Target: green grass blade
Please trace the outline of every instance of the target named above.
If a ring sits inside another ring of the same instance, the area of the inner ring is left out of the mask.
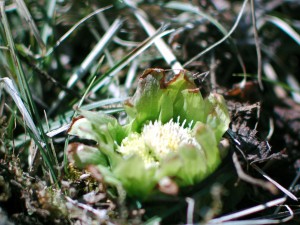
[[[52,18],[54,14],[55,10],[56,2],[56,0],[49,0],[47,1],[46,10],[47,14],[46,15],[47,17],[46,24],[43,26],[41,34],[41,37],[44,43],[47,44],[48,39],[52,34],[52,27],[51,27],[49,22]]]
[[[10,67],[11,71],[16,75],[17,79],[17,83],[20,90],[20,98],[23,98],[24,105],[27,109],[30,117],[34,116],[37,122],[37,126],[39,130],[41,137],[45,146],[39,148],[41,151],[44,160],[47,166],[51,173],[53,181],[58,181],[55,174],[53,164],[54,166],[54,159],[50,149],[48,145],[47,138],[44,133],[42,126],[41,120],[35,105],[32,99],[31,92],[28,84],[27,79],[24,73],[18,57],[15,50],[14,40],[13,40],[8,20],[6,16],[5,7],[5,1],[0,1],[0,6],[1,22],[4,28],[4,32],[5,37],[1,37],[7,42],[8,47],[9,45],[11,59],[7,60],[11,62]],[[32,137],[35,141],[39,140],[39,137],[33,135]],[[43,147],[45,147],[47,151],[43,155],[44,152]],[[38,142],[35,144],[40,145],[40,143]]]
[[[25,122],[31,131],[37,138],[37,139],[43,146],[43,141],[41,138],[37,128],[34,123],[31,116],[30,115],[21,98],[18,92],[11,79],[4,77],[6,78],[0,78],[0,91],[3,89],[9,94],[14,101],[22,115],[25,121]],[[1,93],[0,92],[0,97],[1,97]]]
[[[43,56],[46,52],[46,46],[43,40],[40,35],[39,31],[28,9],[26,5],[23,0],[16,0],[17,6],[20,13],[24,18],[28,25],[42,51]]]
[[[25,124],[24,129],[26,125],[27,125],[30,136],[35,142],[39,150],[46,165],[50,172],[52,180],[56,183],[57,181],[55,170],[53,168],[53,164],[49,159],[48,155],[44,148],[45,148],[46,144],[42,141],[38,133],[36,134],[37,131],[35,126],[30,116],[29,115],[27,110],[24,104],[21,100],[18,94],[14,89],[15,88],[11,89],[10,82],[7,82],[7,80],[2,80],[6,78],[3,78],[1,81],[0,86],[6,90],[7,90],[8,94],[12,97],[20,111],[23,117],[22,119],[19,118],[20,117],[15,116],[18,122],[22,125],[23,123],[23,119],[25,119]],[[14,115],[14,110],[13,110],[8,106],[7,105],[8,110]],[[12,131],[9,132],[12,132],[13,128],[8,129]],[[0,95],[1,93],[1,88],[0,90]],[[14,128],[14,122],[12,125],[13,125]]]

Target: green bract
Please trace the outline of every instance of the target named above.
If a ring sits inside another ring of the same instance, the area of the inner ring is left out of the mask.
[[[215,170],[221,161],[218,146],[222,136],[229,126],[229,115],[223,97],[212,92],[207,98],[203,99],[192,78],[188,76],[187,71],[182,71],[167,83],[163,70],[157,69],[147,69],[140,78],[135,95],[125,103],[124,107],[128,117],[126,125],[120,125],[116,119],[105,114],[85,111],[80,111],[83,117],[74,121],[68,133],[82,138],[96,141],[97,145],[93,147],[82,144],[70,145],[69,157],[79,168],[85,168],[92,165],[99,170],[107,183],[120,189],[124,188],[129,196],[143,199],[156,191],[166,180],[179,186],[189,186],[201,181]]]

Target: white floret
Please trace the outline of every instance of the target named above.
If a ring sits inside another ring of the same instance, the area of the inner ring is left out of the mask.
[[[136,133],[132,133],[126,138],[122,141],[121,145],[118,150],[125,158],[137,154],[145,161],[146,167],[150,167],[159,165],[159,161],[172,152],[177,152],[177,151],[181,145],[190,144],[195,146],[199,145],[195,138],[193,137],[191,128],[192,122],[185,128],[184,126],[186,122],[185,119],[181,125],[179,122],[179,117],[176,123],[171,119],[167,124],[163,124],[159,121],[151,122],[149,124],[145,125],[140,134]]]

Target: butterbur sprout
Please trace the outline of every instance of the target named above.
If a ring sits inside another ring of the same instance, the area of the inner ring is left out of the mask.
[[[156,192],[160,191],[169,194],[176,194],[180,187],[192,185],[201,181],[209,175],[217,168],[221,161],[218,145],[229,124],[230,119],[224,99],[220,94],[210,93],[206,98],[202,97],[192,78],[187,71],[181,71],[168,82],[162,69],[147,69],[139,79],[138,87],[133,97],[124,103],[124,107],[127,114],[127,124],[121,125],[116,119],[106,114],[86,111],[80,111],[82,117],[73,122],[68,134],[79,136],[80,138],[94,140],[97,146],[89,146],[82,144],[70,144],[69,158],[78,168],[96,168],[101,174],[107,184],[121,190],[125,190],[128,196],[141,199],[145,199]]]

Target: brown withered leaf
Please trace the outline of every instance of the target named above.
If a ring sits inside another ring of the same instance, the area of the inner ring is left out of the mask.
[[[231,116],[231,121],[230,128],[225,135],[231,140],[233,146],[242,154],[245,159],[251,163],[256,162],[263,162],[270,159],[277,159],[285,156],[280,153],[271,153],[271,147],[267,140],[262,140],[257,136],[258,132],[256,129],[256,124],[259,119],[261,106],[259,102],[253,104],[245,103],[241,103],[233,101],[228,101],[228,105]]]

